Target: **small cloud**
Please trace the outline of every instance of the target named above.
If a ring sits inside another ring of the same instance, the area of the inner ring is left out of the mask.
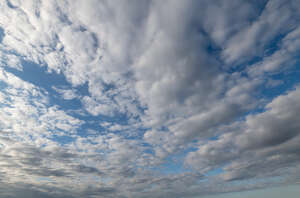
[[[63,99],[68,100],[72,100],[79,97],[76,93],[76,91],[72,89],[61,89],[54,87],[51,88],[53,89],[58,93],[60,94]]]

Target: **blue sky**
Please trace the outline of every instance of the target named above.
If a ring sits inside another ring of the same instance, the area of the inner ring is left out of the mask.
[[[300,5],[298,0],[263,0],[255,1],[223,0],[183,1],[117,0],[111,1],[83,0],[51,0],[47,1],[31,0],[7,0],[0,3],[0,197],[20,197],[42,198],[65,197],[75,198],[79,197],[150,198],[166,197],[183,198],[217,197],[273,197],[281,192],[286,197],[295,197],[300,180],[300,101],[300,34],[299,21]]]

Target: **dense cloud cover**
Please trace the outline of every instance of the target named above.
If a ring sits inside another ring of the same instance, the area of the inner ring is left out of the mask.
[[[184,198],[270,187],[280,185],[297,184],[300,180],[300,71],[299,67],[300,39],[300,0],[294,0],[215,0],[160,1],[140,0],[46,0],[2,0],[0,7],[0,197],[19,197],[30,198],[79,197],[148,198],[165,197]]]

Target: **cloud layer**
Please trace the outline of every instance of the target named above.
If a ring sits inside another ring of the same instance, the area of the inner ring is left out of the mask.
[[[51,0],[47,1],[31,0],[7,0],[0,3],[0,195],[7,197],[114,197],[152,197],[191,197],[298,183],[299,179],[300,104],[299,69],[300,36],[299,19],[300,8],[298,0],[240,1],[236,0],[224,1],[144,1]]]

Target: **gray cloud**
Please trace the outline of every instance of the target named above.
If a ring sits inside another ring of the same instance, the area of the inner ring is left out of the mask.
[[[236,131],[220,136],[218,140],[199,146],[198,151],[190,153],[186,161],[197,169],[206,171],[217,168],[222,168],[226,171],[223,176],[225,180],[242,180],[257,177],[261,178],[275,176],[284,176],[289,177],[289,172],[295,168],[299,162],[299,152],[297,152],[297,143],[300,137],[299,134],[300,128],[298,119],[299,105],[297,101],[299,100],[299,87],[285,95],[279,96],[266,105],[266,111],[261,113],[247,116],[244,122],[238,123],[238,128]]]

